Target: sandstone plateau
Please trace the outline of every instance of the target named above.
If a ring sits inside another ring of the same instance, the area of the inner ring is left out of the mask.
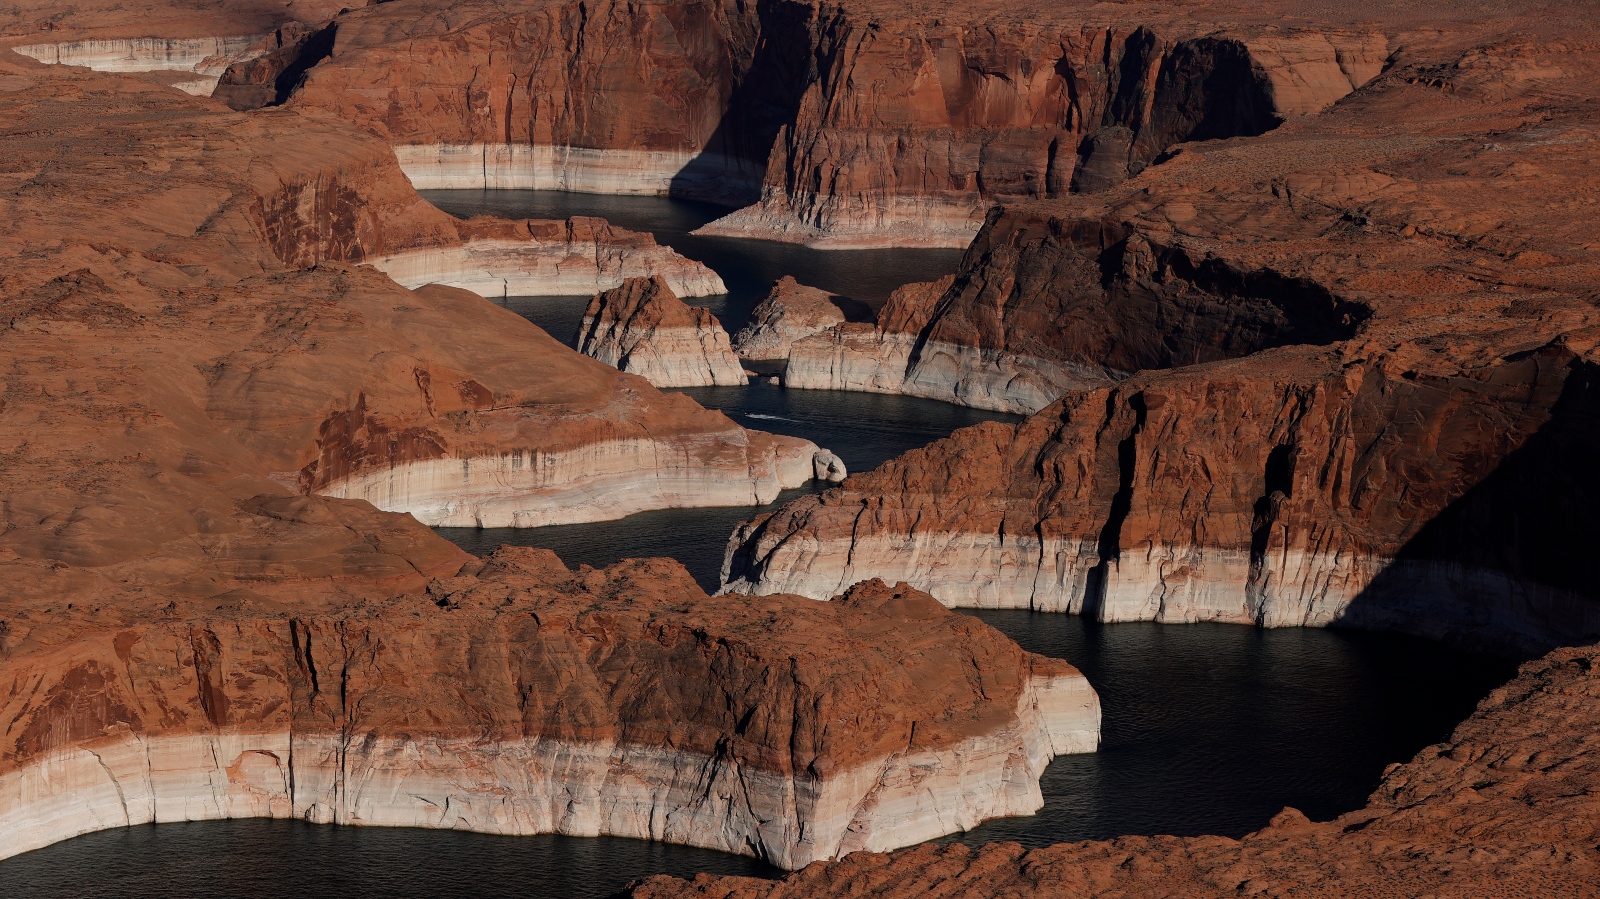
[[[658,387],[739,386],[748,383],[741,363],[731,348],[728,334],[708,309],[685,305],[663,279],[635,278],[614,289],[595,295],[585,310],[579,333],[579,351],[608,365],[645,378]]]

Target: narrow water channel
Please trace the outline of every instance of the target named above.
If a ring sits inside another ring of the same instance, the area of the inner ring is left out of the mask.
[[[1401,636],[1309,629],[1259,630],[1229,625],[1098,624],[1070,616],[1016,611],[974,612],[1030,650],[1071,661],[1099,690],[1104,710],[1103,744],[1099,753],[1057,759],[1041,779],[1046,806],[1038,815],[990,822],[952,841],[1015,840],[1029,846],[1133,834],[1245,834],[1288,805],[1321,820],[1360,807],[1386,767],[1445,737],[1484,694],[1515,672],[1508,663]],[[509,897],[595,899],[613,894],[633,878],[658,873],[779,874],[755,860],[694,849],[613,838],[513,837],[407,829],[323,827],[294,822],[235,821],[145,826],[86,835],[0,863],[0,895],[46,899],[275,896]],[[515,217],[605,216],[705,262],[722,274],[731,294],[702,300],[734,331],[775,279],[785,274],[876,307],[899,283],[935,278],[953,269],[960,254],[946,251],[821,252],[779,244],[691,236],[688,232],[721,210],[658,198],[619,198],[522,191],[429,192],[429,200],[455,214],[491,213]],[[707,388],[683,391],[744,425],[812,439],[840,454],[853,471],[862,471],[968,424],[1007,417],[913,398],[788,390],[759,381],[746,388]],[[553,548],[570,564],[606,565],[628,555],[677,557],[710,590],[717,582],[724,545],[734,526],[759,508],[663,510],[612,522],[537,529],[439,529],[447,538],[478,554],[508,542]],[[587,297],[505,299],[504,303],[562,339],[571,340]]]

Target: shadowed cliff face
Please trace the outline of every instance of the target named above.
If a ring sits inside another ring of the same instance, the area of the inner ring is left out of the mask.
[[[1245,271],[1217,257],[1196,257],[1182,247],[1154,245],[1143,235],[1119,233],[1121,229],[997,209],[967,252],[956,279],[931,308],[914,312],[905,304],[886,309],[881,322],[885,331],[911,330],[919,344],[945,343],[1105,370],[1110,376],[1245,356],[1277,346],[1332,343],[1350,338],[1372,311],[1361,304],[1338,299],[1314,281],[1286,276],[1270,270]],[[908,301],[919,296],[907,290],[899,296]],[[912,353],[912,378],[919,361]]]

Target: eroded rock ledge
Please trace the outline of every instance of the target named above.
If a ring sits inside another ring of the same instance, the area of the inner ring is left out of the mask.
[[[307,601],[292,614],[141,615],[124,606],[60,629],[59,617],[8,609],[0,676],[26,687],[0,708],[8,738],[0,752],[0,826],[9,835],[0,858],[96,829],[143,823],[246,817],[291,817],[325,823],[437,827],[511,834],[617,835],[688,844],[757,856],[789,869],[856,849],[889,849],[1041,807],[1037,776],[1055,754],[1094,750],[1100,713],[1094,692],[1070,665],[1023,653],[1003,635],[914,591],[871,583],[828,605],[792,598],[750,602],[708,599],[678,564],[658,561],[570,573],[551,552],[509,548],[419,592],[345,607]]]

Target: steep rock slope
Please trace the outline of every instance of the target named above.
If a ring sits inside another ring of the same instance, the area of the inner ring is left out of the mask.
[[[726,331],[708,309],[685,305],[662,278],[635,278],[614,289],[596,295],[587,306],[580,329],[579,351],[608,365],[645,378],[658,387],[741,386],[748,382],[739,360],[732,351]]]
[[[916,333],[906,371],[927,370],[918,355],[945,341],[1014,359],[1026,353],[1149,369],[1111,386],[1077,388],[1018,427],[978,427],[749,525],[731,544],[726,575],[732,589],[829,595],[860,577],[900,578],[954,604],[1070,610],[1102,618],[1388,627],[1529,651],[1600,634],[1600,575],[1575,549],[1594,535],[1596,484],[1582,458],[1594,432],[1596,242],[1588,218],[1570,213],[1593,197],[1594,123],[1577,88],[1600,63],[1591,49],[1491,35],[1397,60],[1392,72],[1330,113],[1246,142],[1190,148],[1122,190],[1073,201],[1014,205],[991,219],[956,279]]]

